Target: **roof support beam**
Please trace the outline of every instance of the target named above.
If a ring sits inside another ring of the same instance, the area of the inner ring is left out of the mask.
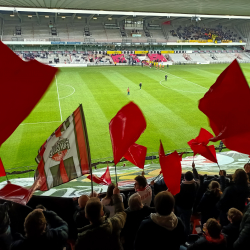
[[[90,21],[94,16],[94,14],[90,15],[86,18],[86,23],[88,26]]]
[[[22,18],[18,11],[16,11],[16,13],[21,23],[22,23]]]
[[[74,13],[71,18],[72,23],[73,23],[76,15],[76,13]]]
[[[57,23],[57,13],[55,13],[54,22],[55,23]]]
[[[37,12],[36,11],[36,15],[38,23],[39,25],[40,23],[40,18]]]

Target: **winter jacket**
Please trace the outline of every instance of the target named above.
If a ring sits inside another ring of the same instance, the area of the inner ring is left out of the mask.
[[[189,210],[193,208],[196,197],[197,192],[200,185],[198,174],[196,169],[193,169],[194,178],[195,178],[194,180],[190,181],[183,180],[181,184],[180,191],[175,197],[175,205],[183,209]]]
[[[106,250],[121,250],[123,249],[121,245],[120,238],[120,231],[124,226],[126,219],[126,214],[124,211],[124,207],[122,201],[117,194],[113,196],[113,203],[115,207],[115,215],[107,220],[104,216],[100,219],[99,223],[95,224],[91,224],[82,228],[78,234],[78,238],[75,245],[75,250],[101,250],[99,249]]]
[[[187,250],[226,250],[227,248],[227,242],[225,237],[223,236],[222,238],[215,242],[208,241],[205,237],[206,236],[202,236],[200,239],[193,244],[189,246]]]
[[[45,233],[39,237],[35,238],[29,238],[23,237],[20,233],[18,236],[19,239],[12,243],[10,250],[35,250],[33,249],[39,250],[62,250],[65,245],[68,238],[68,224],[59,217],[55,212],[51,211],[43,211],[45,217],[47,221],[51,228],[47,228]]]
[[[126,223],[125,223],[124,227],[121,232],[121,236],[123,239],[124,243],[123,245],[125,250],[128,249],[133,249],[133,248],[135,237],[139,227],[140,227],[141,222],[152,213],[156,213],[155,208],[152,208],[147,206],[143,206],[143,208],[139,210],[135,211],[131,211],[129,208],[125,210],[125,211],[127,215]]]
[[[248,205],[248,208],[246,212],[243,217],[242,221],[240,225],[239,235],[238,239],[234,242],[234,246],[233,244],[234,249],[239,250],[249,250],[250,242],[250,205]]]
[[[246,186],[233,184],[225,189],[221,197],[221,198],[217,204],[217,208],[222,211],[222,212],[227,213],[229,209],[233,207],[241,211],[243,211],[245,207],[245,203],[247,198],[249,195],[249,188]]]
[[[10,221],[9,217],[8,212],[10,208],[9,204],[6,201],[4,204],[0,204],[0,235],[5,233],[9,227],[10,223]]]
[[[223,226],[222,233],[226,235],[227,235],[227,248],[228,250],[232,250],[233,249],[233,245],[234,243],[238,238],[239,234],[240,222],[238,223],[231,223],[224,227]]]
[[[219,216],[219,212],[216,206],[217,202],[220,200],[220,196],[216,196],[216,194],[212,191],[207,191],[203,196],[199,204],[198,203],[197,211],[202,213],[202,217],[203,216],[208,219],[211,218],[216,218]]]
[[[181,244],[185,243],[186,238],[184,225],[180,218],[176,217],[173,211],[170,215],[166,216],[162,216],[158,214],[151,214],[149,218],[143,220],[136,235],[134,246],[134,250],[145,250],[160,249],[164,249],[179,250]]]
[[[76,227],[77,228],[82,228],[90,224],[89,220],[85,217],[85,208],[78,208],[79,210],[75,212],[74,216],[73,217]],[[108,218],[110,214],[109,210],[107,210],[104,206],[103,208],[104,212],[106,217]]]

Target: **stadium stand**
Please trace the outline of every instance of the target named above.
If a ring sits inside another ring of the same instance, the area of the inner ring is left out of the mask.
[[[1,233],[8,229],[14,237],[1,237],[1,248],[6,249],[21,249],[25,243],[26,249],[31,249],[36,243],[36,249],[83,249],[94,249],[94,245],[107,249],[121,249],[122,244],[125,250],[130,249],[135,244],[135,249],[150,249],[154,246],[160,247],[166,239],[171,249],[201,249],[209,243],[210,247],[205,249],[247,249],[249,240],[247,236],[250,232],[250,202],[247,206],[250,194],[248,179],[250,172],[250,164],[245,164],[244,168],[236,170],[233,176],[227,175],[225,171],[221,171],[219,176],[199,175],[193,163],[193,169],[183,174],[180,186],[180,193],[174,196],[169,193],[162,177],[148,184],[143,174],[135,177],[135,184],[137,191],[122,191],[122,199],[118,197],[119,192],[118,188],[112,188],[113,195],[109,199],[116,212],[111,216],[106,207],[101,220],[100,213],[90,213],[95,209],[101,209],[101,201],[107,194],[90,194],[89,197],[85,195],[74,198],[60,198],[40,196],[33,196],[26,206],[13,203],[7,203],[0,199],[0,211]],[[38,221],[34,218],[38,216],[42,217],[44,222],[49,224],[43,233],[36,231]],[[110,225],[113,224],[121,233],[111,236],[104,225]],[[150,206],[145,205],[143,198],[145,192],[150,192]],[[211,240],[199,233],[202,229],[214,239],[218,236],[221,240],[216,241]],[[35,244],[28,235],[32,233],[38,233]],[[92,237],[93,232],[99,240],[93,243]],[[2,215],[9,217],[10,221],[6,220],[4,225]],[[89,223],[90,220],[98,231],[93,230]],[[59,232],[50,238],[51,230]],[[105,241],[101,240],[103,235],[111,240]],[[33,221],[28,229],[28,220]],[[119,244],[113,248],[112,244]],[[226,240],[228,247],[224,246]],[[242,217],[242,211],[246,212]],[[86,220],[85,216],[86,212],[88,216]],[[169,220],[173,221],[169,226]],[[104,206],[108,207],[107,201]],[[213,229],[213,224],[217,229]],[[25,231],[27,235],[23,237]],[[148,191],[139,191],[144,189]],[[147,235],[147,241],[144,240]],[[56,241],[58,236],[60,240]],[[77,225],[81,225],[80,229]]]
[[[159,62],[167,62],[167,60],[163,55],[159,54],[148,54],[148,56],[150,60],[150,61]]]
[[[124,56],[124,54],[119,54],[121,55],[111,55],[112,59],[113,59],[114,63],[126,63],[127,61]]]

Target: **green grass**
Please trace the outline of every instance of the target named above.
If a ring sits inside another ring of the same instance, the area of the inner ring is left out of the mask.
[[[57,76],[57,82],[60,99],[61,112],[63,121],[82,103],[86,119],[92,159],[98,159],[112,156],[112,151],[108,126],[109,122],[119,109],[130,101],[134,101],[142,109],[147,121],[147,129],[137,142],[147,147],[149,153],[158,151],[160,138],[162,140],[165,150],[171,150],[183,148],[187,148],[187,141],[197,136],[200,128],[202,127],[212,132],[208,125],[206,116],[198,110],[198,101],[215,81],[218,76],[228,65],[222,64],[214,64],[212,65],[175,65],[164,69],[168,75],[168,80],[164,81],[165,72],[145,67],[99,67],[77,68],[62,68]],[[2,145],[0,154],[6,169],[36,165],[35,159],[38,149],[48,137],[61,123],[56,81],[54,81],[49,90],[25,121],[16,130],[6,142]],[[250,73],[249,64],[241,64],[245,77],[250,80]],[[128,96],[126,91],[129,86],[132,95]],[[142,90],[139,90],[139,82],[142,82]]]

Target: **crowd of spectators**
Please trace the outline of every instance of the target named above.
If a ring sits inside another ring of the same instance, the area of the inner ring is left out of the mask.
[[[134,190],[127,195],[121,194],[117,184],[110,183],[104,196],[95,192],[88,195],[72,198],[75,213],[70,215],[74,222],[73,228],[53,211],[49,211],[42,204],[28,212],[23,224],[24,228],[23,233],[17,233],[9,216],[13,203],[5,202],[0,205],[0,250],[18,250],[22,249],[29,250],[33,249],[60,250],[66,249],[85,250],[107,249],[112,250],[145,250],[160,249],[164,248],[174,250],[211,250],[223,250],[230,249],[242,250],[249,249],[250,243],[250,203],[250,186],[249,182],[250,168],[250,163],[245,164],[244,169],[237,169],[233,175],[229,178],[224,170],[219,171],[219,176],[199,175],[193,162],[192,170],[185,173],[180,184],[180,192],[174,196],[169,192],[162,177],[156,181],[152,180],[149,185],[144,173],[135,177]],[[194,229],[194,218],[200,220],[199,230]],[[69,231],[75,230],[74,237]],[[64,208],[60,207],[58,211]]]
[[[218,24],[215,28],[201,27],[193,25],[188,26],[186,27],[182,27],[181,25],[175,30],[171,30],[170,32],[172,36],[176,36],[177,37],[181,40],[207,40],[211,39],[214,41],[231,40],[235,42],[242,39],[242,38],[237,36],[237,34],[233,32],[233,31],[226,27],[222,29],[222,25]]]

